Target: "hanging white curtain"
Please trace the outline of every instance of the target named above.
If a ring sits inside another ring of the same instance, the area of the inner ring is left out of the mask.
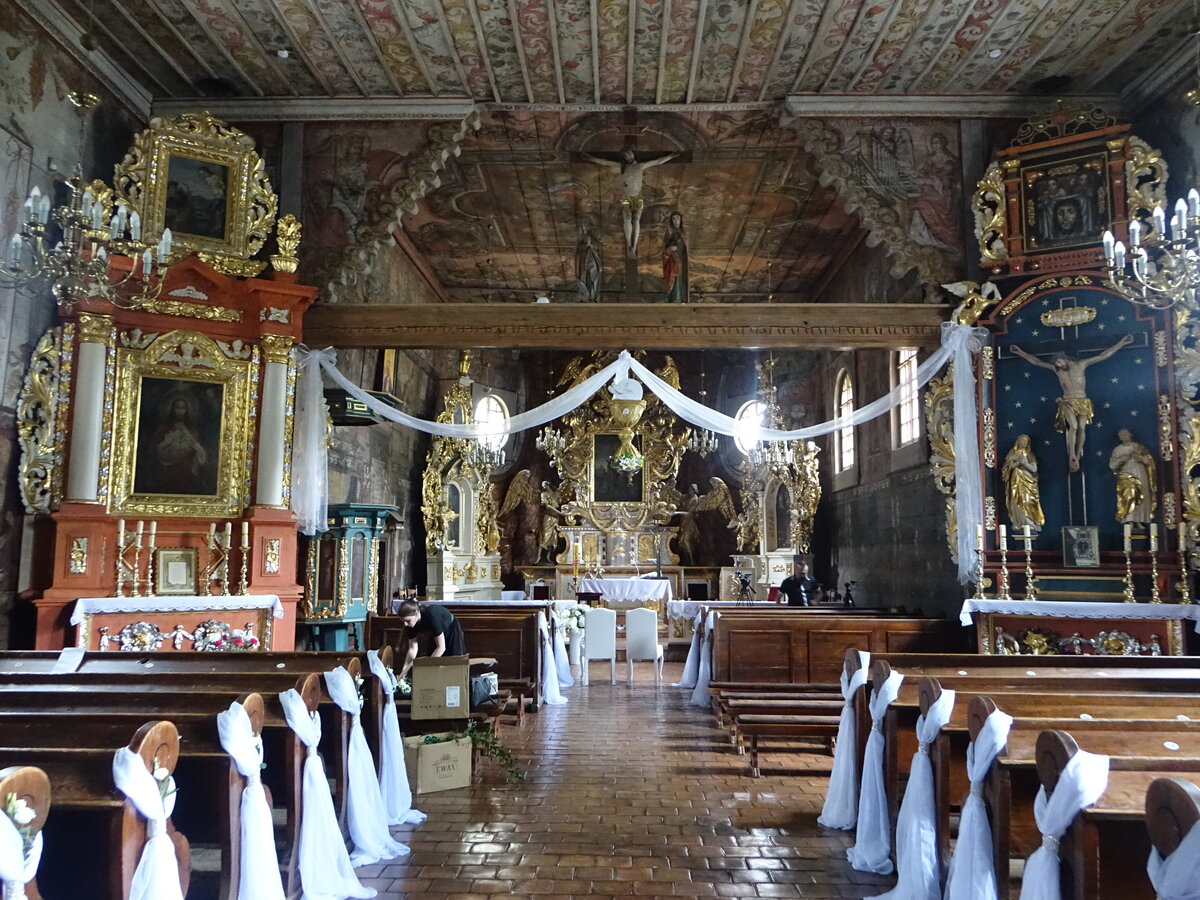
[[[834,751],[834,759],[827,793],[818,823],[826,827],[847,830],[854,828],[857,821],[859,779],[857,769],[857,728],[854,709],[854,698],[867,680],[870,654],[859,650],[860,668],[848,678],[844,666],[840,677],[841,691],[844,699]]]
[[[354,848],[349,859],[356,868],[409,853],[409,848],[391,838],[373,757],[367,743],[361,720],[362,699],[359,694],[353,677],[345,667],[340,666],[324,674],[328,692],[334,703],[351,718],[347,760],[347,825]]]
[[[955,463],[958,581],[964,585],[975,577],[978,560],[976,537],[977,526],[983,522],[977,419],[976,387],[973,356],[981,350],[988,334],[986,329],[942,323],[943,348],[951,352],[954,368],[953,402]]]
[[[147,769],[143,758],[124,746],[115,752],[113,764],[113,776],[115,785],[146,820],[147,842],[143,847],[131,881],[129,900],[182,900],[183,896],[175,847],[167,828],[167,822],[174,808],[176,796],[174,778],[167,778],[165,798],[160,792],[159,783]]]
[[[3,887],[2,897],[6,900],[26,900],[25,885],[36,875],[42,852],[42,835],[40,831],[33,838],[28,855],[24,854],[22,838],[15,824],[7,815],[0,813],[0,883]]]
[[[958,836],[949,868],[944,900],[999,900],[991,830],[983,797],[984,782],[995,758],[1004,747],[1013,721],[1012,717],[997,709],[990,714],[967,749],[967,773],[971,789],[962,807]]]
[[[297,516],[297,526],[302,534],[311,535],[327,530],[328,479],[327,446],[326,432],[328,411],[323,395],[322,366],[334,367],[337,355],[331,348],[321,351],[300,351],[299,356],[299,368],[294,426],[291,497],[291,509]]]
[[[545,613],[539,612],[539,628],[542,645],[542,702],[551,705],[565,705],[568,701],[561,693],[553,643],[550,637],[548,624]]]
[[[875,900],[941,900],[940,867],[937,843],[937,818],[934,778],[929,748],[949,719],[955,704],[955,691],[945,689],[940,696],[918,720],[915,730],[919,748],[913,756],[910,771],[896,826],[896,866],[899,878],[894,889],[880,896]]]
[[[1157,893],[1159,900],[1200,900],[1200,827],[1194,825],[1175,850],[1164,859],[1156,848],[1151,848],[1147,869],[1150,880]]]
[[[395,675],[380,659],[377,651],[371,649],[367,654],[370,671],[381,681],[384,706],[382,717],[381,754],[379,783],[387,824],[391,826],[406,824],[420,824],[427,818],[426,814],[412,808],[412,795],[405,763],[402,735],[399,726],[395,700],[397,681]]]
[[[1043,837],[1042,845],[1032,853],[1026,862],[1019,900],[1061,900],[1059,841],[1079,812],[1099,799],[1107,787],[1110,757],[1078,751],[1067,763],[1059,776],[1054,792],[1047,798],[1045,788],[1041,787],[1035,800],[1034,812],[1037,826]]]
[[[261,781],[263,750],[261,736],[254,734],[251,721],[243,706],[236,701],[217,716],[218,732],[222,746],[246,781],[240,800],[240,815],[238,900],[284,900],[284,891],[276,853],[271,808]]]
[[[338,371],[334,350],[314,351],[300,348],[302,377],[306,370],[315,374],[315,364],[338,386],[384,419],[434,435],[474,439],[520,431],[542,425],[574,410],[608,383],[625,383],[633,373],[671,410],[690,424],[729,436],[745,436],[745,428],[736,419],[689,399],[623,350],[616,360],[570,390],[537,407],[509,418],[505,424],[471,425],[433,422],[411,416],[377,400]],[[974,499],[958,504],[960,581],[974,571],[974,525],[982,521],[978,466],[968,465],[973,457],[977,461],[974,382],[972,354],[982,347],[987,331],[953,323],[942,324],[942,345],[917,367],[915,389],[921,390],[952,358],[963,377],[955,380],[955,431],[959,496],[967,495]],[[314,467],[325,468],[326,451],[324,409],[311,385],[304,382],[299,392],[305,400],[297,404],[296,442],[306,442],[306,449],[293,458],[293,507],[302,523],[318,528],[319,504],[312,495],[318,482]],[[817,425],[791,430],[760,427],[751,435],[756,441],[807,440],[870,421],[898,406],[911,388],[898,386],[894,390],[850,414]],[[319,414],[319,424],[310,420]],[[966,435],[973,437],[968,448]]]
[[[888,706],[896,697],[904,677],[901,673],[893,671],[883,685],[874,692],[870,701],[871,732],[867,740],[860,791],[855,845],[847,850],[847,857],[855,870],[889,875],[893,870],[891,858],[891,825],[888,811],[884,775],[884,758],[885,742],[882,725]]]
[[[340,830],[324,766],[317,749],[321,734],[320,718],[315,714],[310,715],[303,699],[296,690],[291,689],[279,695],[289,726],[307,749],[301,788],[301,823],[299,841],[298,864],[303,900],[363,900],[377,896],[374,889],[361,885],[354,872]]]

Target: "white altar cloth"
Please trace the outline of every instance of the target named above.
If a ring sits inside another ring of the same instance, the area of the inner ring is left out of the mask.
[[[664,603],[671,601],[673,597],[670,581],[665,579],[649,578],[582,578],[579,583],[577,593],[593,593],[602,595],[606,601],[645,601],[652,600]]]
[[[522,591],[501,591],[501,602],[511,602],[524,601],[527,597],[526,592]]]
[[[1010,615],[1026,615],[1055,618],[1135,619],[1178,620],[1193,620],[1196,631],[1200,633],[1200,605],[1105,602],[1020,600],[966,599],[960,611],[960,623],[965,626],[972,624],[971,613],[994,613]]]
[[[273,617],[282,618],[284,613],[280,598],[275,595],[254,594],[250,595],[210,596],[157,596],[90,598],[81,598],[76,601],[70,620],[70,625],[80,625],[84,620],[84,616],[91,614],[161,612],[184,612],[202,610],[238,610],[271,608]]]
[[[673,600],[668,602],[666,609],[667,620],[680,619],[694,620],[701,609],[744,608],[752,607],[770,609],[777,609],[781,606],[778,602],[756,601],[748,603],[736,601],[688,600]]]

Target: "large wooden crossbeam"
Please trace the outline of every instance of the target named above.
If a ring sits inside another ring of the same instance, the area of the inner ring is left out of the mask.
[[[830,303],[788,304],[490,304],[461,303],[414,305],[315,305],[305,316],[304,339],[311,346],[349,348],[461,348],[500,347],[581,350],[595,349],[792,348],[833,349],[920,347],[938,346],[940,325],[949,318],[950,306],[931,304]]]

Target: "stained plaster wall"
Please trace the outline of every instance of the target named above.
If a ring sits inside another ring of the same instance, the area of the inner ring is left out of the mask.
[[[87,178],[99,177],[111,184],[114,167],[144,123],[104,89],[13,3],[0,3],[0,237],[6,249],[9,237],[23,219],[22,204],[33,185],[45,192],[80,165]],[[19,577],[24,509],[18,495],[17,476],[20,455],[15,418],[17,401],[32,351],[42,333],[56,322],[54,303],[46,292],[31,294],[0,289],[0,476],[4,487],[0,493],[0,649],[9,646],[10,625],[29,609],[15,606]],[[78,111],[65,99],[72,90],[89,90],[101,96],[101,105],[90,114],[90,132],[82,146]]]

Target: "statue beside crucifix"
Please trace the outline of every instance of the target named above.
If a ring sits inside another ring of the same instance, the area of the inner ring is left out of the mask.
[[[1079,471],[1085,440],[1085,429],[1094,417],[1093,404],[1086,394],[1085,370],[1090,366],[1108,359],[1133,340],[1132,335],[1125,335],[1116,344],[1088,359],[1076,360],[1062,353],[1054,354],[1050,363],[1041,360],[1011,344],[1012,352],[1032,365],[1052,371],[1058,379],[1064,395],[1057,401],[1055,428],[1064,434],[1067,445],[1069,467],[1072,472]]]
[[[622,183],[622,218],[627,256],[636,256],[640,232],[641,215],[644,209],[644,200],[642,196],[644,170],[666,163],[678,156],[676,151],[644,161],[638,161],[634,149],[627,147],[620,152],[620,162],[596,157],[588,153],[582,153],[583,158],[592,163],[619,172]]]

